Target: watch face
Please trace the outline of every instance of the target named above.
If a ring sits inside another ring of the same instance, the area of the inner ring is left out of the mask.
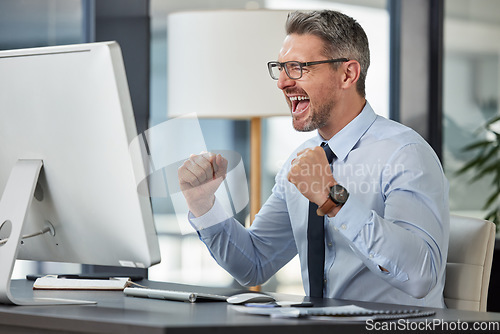
[[[338,184],[330,188],[330,198],[337,204],[343,204],[347,201],[349,194],[347,190],[342,186]]]

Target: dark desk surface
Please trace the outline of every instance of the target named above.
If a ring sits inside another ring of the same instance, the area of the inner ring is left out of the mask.
[[[222,333],[241,334],[248,333],[257,334],[286,332],[287,334],[312,332],[317,333],[332,333],[333,329],[338,333],[368,333],[365,323],[337,323],[325,320],[293,319],[281,319],[241,314],[233,310],[224,302],[215,302],[191,303],[127,297],[120,291],[35,291],[31,289],[33,281],[15,280],[12,284],[12,295],[17,296],[28,296],[32,294],[41,297],[96,300],[99,304],[82,306],[20,306],[0,305],[0,333],[174,333]],[[486,322],[500,322],[500,313],[487,313],[440,309],[436,309],[436,315],[430,318],[414,319],[410,321],[428,321],[440,320],[454,322],[458,321],[472,323],[477,321]],[[241,291],[228,289],[206,288],[148,281],[144,281],[140,283],[155,288],[174,289],[214,293],[230,295]],[[313,300],[316,306],[353,304],[343,301],[330,299]],[[398,308],[398,306],[372,303],[356,303],[361,306],[378,309]],[[289,295],[274,295],[281,300],[303,301],[304,297]],[[415,331],[420,333],[426,331]]]

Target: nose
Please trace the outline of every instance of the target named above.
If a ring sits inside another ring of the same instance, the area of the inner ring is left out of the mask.
[[[295,80],[289,78],[285,72],[284,70],[280,72],[280,75],[278,79],[277,85],[279,89],[283,90],[287,88],[295,85]]]

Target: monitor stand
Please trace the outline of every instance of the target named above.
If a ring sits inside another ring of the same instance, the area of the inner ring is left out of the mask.
[[[17,257],[19,244],[21,243],[23,226],[30,206],[33,198],[35,189],[41,169],[43,164],[42,160],[18,160],[11,172],[6,184],[2,198],[0,200],[0,228],[7,228],[10,224],[10,234],[6,243],[0,246],[0,281],[0,303],[16,305],[52,305],[85,304],[94,304],[97,302],[89,301],[60,299],[44,298],[17,298],[12,295],[10,289],[11,278],[15,262]]]

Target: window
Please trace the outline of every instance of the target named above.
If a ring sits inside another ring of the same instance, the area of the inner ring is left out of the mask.
[[[481,130],[487,121],[498,114],[499,81],[500,31],[500,18],[496,14],[500,9],[499,1],[481,0],[467,1],[445,1],[444,36],[444,47],[443,136],[443,164],[450,183],[450,211],[460,211],[464,214],[484,218],[486,213],[483,208],[492,188],[493,179],[487,177],[472,183],[470,181],[477,172],[474,168],[463,175],[457,176],[456,172],[475,156],[477,152],[463,151],[466,146],[478,140],[487,138],[487,134]]]

